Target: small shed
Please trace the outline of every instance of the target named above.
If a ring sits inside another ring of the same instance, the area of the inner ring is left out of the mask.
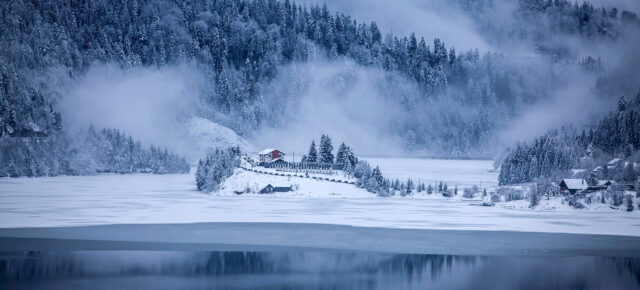
[[[274,192],[287,192],[292,191],[292,186],[287,186],[289,187],[274,187]]]
[[[559,186],[561,191],[567,192],[571,194],[574,194],[588,188],[588,186],[587,182],[583,179],[564,179],[560,182]]]
[[[261,194],[272,193],[274,192],[274,186],[273,186],[270,184],[269,184],[262,189],[260,191]]]
[[[277,192],[288,192],[293,190],[291,185],[287,187],[285,186],[273,186],[270,184],[269,184],[262,189],[260,191],[261,194],[265,194]]]

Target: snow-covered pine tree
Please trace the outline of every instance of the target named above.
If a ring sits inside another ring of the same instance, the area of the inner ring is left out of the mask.
[[[307,155],[306,162],[313,163],[318,162],[318,152],[316,148],[315,141],[312,140],[309,150],[308,154]]]
[[[630,212],[634,210],[633,198],[632,195],[628,194],[629,195],[625,195],[625,201],[626,211]]]
[[[538,192],[535,190],[533,190],[530,195],[530,202],[529,207],[531,208],[535,208],[537,205],[538,207],[540,197]]]
[[[320,143],[319,158],[320,158],[319,162],[329,164],[333,164],[334,162],[333,147],[332,142],[329,136],[324,134],[321,137]]]
[[[342,142],[339,146],[336,155],[335,163],[337,164],[344,165],[348,162],[347,157],[347,152],[348,148],[344,142]]]
[[[412,180],[410,179],[408,179],[406,185],[407,183],[405,190],[406,188],[406,194],[409,195],[413,192],[414,188],[414,184]]]
[[[595,186],[597,185],[599,180],[598,179],[595,173],[591,172],[589,175],[589,176],[586,181],[589,186]]]

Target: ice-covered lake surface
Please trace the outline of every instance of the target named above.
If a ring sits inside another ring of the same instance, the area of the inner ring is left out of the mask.
[[[376,197],[351,185],[308,180],[296,180],[284,177],[258,176],[254,173],[245,172],[234,177],[236,185],[257,180],[261,182],[300,183],[300,188],[295,193],[267,195],[247,194],[206,194],[196,191],[193,173],[181,175],[152,175],[146,174],[48,177],[44,178],[0,178],[0,228],[98,225],[105,224],[223,222],[269,222],[310,223],[392,228],[460,230],[493,230],[598,234],[640,236],[639,211],[628,213],[621,210],[599,211],[562,210],[543,212],[478,206],[479,201],[440,198],[398,197],[386,198]],[[422,159],[405,163],[393,159],[377,163],[389,174],[409,174],[437,176],[431,179],[465,182],[464,175],[457,170],[467,171],[470,180],[489,183],[492,175],[489,161],[432,160]],[[423,166],[430,162],[441,164],[455,164],[448,167],[431,165]]]
[[[498,185],[498,173],[493,166],[493,161],[489,160],[463,160],[453,159],[449,160],[439,159],[413,158],[362,158],[374,166],[379,166],[384,176],[391,179],[399,179],[403,181],[410,178],[414,181],[429,183],[445,182],[451,187],[457,185],[460,187],[469,187],[477,184],[480,188],[487,187],[494,187]]]

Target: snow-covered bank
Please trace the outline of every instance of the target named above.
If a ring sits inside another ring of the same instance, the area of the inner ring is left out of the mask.
[[[629,212],[619,211],[583,211],[571,209],[546,212],[515,210],[498,207],[484,207],[473,205],[479,202],[459,199],[405,197],[379,198],[352,185],[302,179],[298,181],[281,176],[277,177],[247,172],[229,177],[229,184],[243,185],[249,183],[272,182],[276,185],[299,184],[298,191],[265,195],[253,194],[233,195],[231,187],[213,195],[204,194],[195,190],[195,183],[193,174],[179,175],[101,175],[95,176],[0,179],[0,228],[66,226],[144,223],[241,222],[294,222],[392,228],[457,230],[491,230],[597,234],[640,236],[640,211]]]

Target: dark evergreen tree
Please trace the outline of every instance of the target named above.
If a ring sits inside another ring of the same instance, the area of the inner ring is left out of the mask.
[[[329,136],[323,134],[321,137],[320,141],[319,160],[320,163],[333,164],[334,162],[333,147],[332,142]]]
[[[318,162],[318,154],[315,143],[316,142],[312,141],[310,146],[309,151],[307,155],[306,161],[312,163]]]
[[[347,152],[348,148],[344,142],[342,143],[341,143],[337,150],[335,163],[338,164],[346,165],[347,161],[348,163],[347,156]]]
[[[625,195],[625,201],[626,211],[630,212],[634,210],[633,198],[632,195]]]
[[[598,179],[595,173],[591,172],[589,176],[586,181],[589,186],[595,186],[597,185],[599,180]]]
[[[216,149],[213,153],[207,154],[204,160],[199,160],[196,175],[196,181],[197,189],[200,191],[210,192],[218,190],[221,183],[223,183],[226,178],[232,175],[235,169],[240,165],[240,161],[239,157],[241,153],[239,147],[232,147],[225,149]]]

